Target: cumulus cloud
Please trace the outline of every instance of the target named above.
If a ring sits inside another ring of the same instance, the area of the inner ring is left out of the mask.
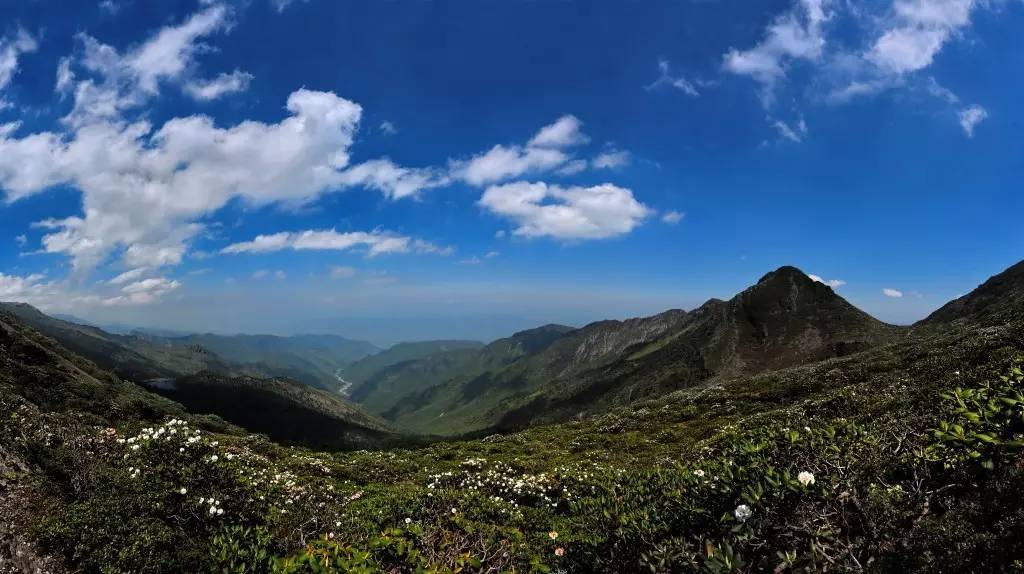
[[[386,135],[394,135],[398,133],[396,126],[391,122],[386,120],[382,121],[378,128],[380,132]]]
[[[892,23],[876,40],[865,57],[883,69],[899,74],[918,71],[931,65],[936,55],[953,34],[969,24],[971,12],[977,3],[977,0],[897,0],[892,7]]]
[[[340,183],[346,186],[362,186],[379,191],[391,199],[400,199],[418,195],[420,191],[447,185],[451,181],[447,174],[442,171],[431,168],[409,168],[396,165],[388,158],[367,161],[354,166],[339,174]]]
[[[975,128],[979,124],[987,118],[988,114],[984,108],[978,105],[972,105],[959,111],[959,121],[962,128],[968,137],[973,137]]]
[[[479,201],[480,206],[493,213],[511,220],[519,226],[512,233],[524,237],[537,237],[548,236],[556,239],[573,240],[606,238],[628,233],[654,212],[635,199],[631,190],[607,184],[590,187],[574,187],[564,188],[544,183],[515,182],[488,187]]]
[[[73,90],[75,107],[64,119],[69,125],[80,126],[99,121],[118,118],[126,111],[140,106],[159,93],[162,83],[181,80],[187,76],[193,66],[196,55],[203,51],[202,39],[230,27],[230,12],[224,5],[215,3],[192,15],[182,23],[163,27],[146,41],[123,54],[112,47],[84,33],[78,35],[80,47],[77,57],[61,64],[58,73],[58,91]],[[74,72],[72,64],[84,73],[81,78]]]
[[[70,255],[76,269],[91,269],[119,246],[125,248],[124,260],[130,267],[178,264],[186,250],[187,242],[204,228],[193,220],[222,207],[235,197],[257,206],[276,202],[305,203],[327,191],[339,189],[351,182],[343,169],[349,162],[348,151],[361,115],[361,106],[330,93],[299,90],[288,96],[287,108],[291,115],[275,125],[249,121],[227,128],[216,127],[210,117],[198,116],[172,119],[155,131],[144,121],[124,125],[106,122],[81,127],[70,138],[50,131],[13,138],[17,124],[0,125],[0,184],[10,202],[62,183],[72,185],[82,192],[84,216],[39,222],[38,226],[53,231],[42,238],[45,251]]]
[[[824,0],[799,0],[792,10],[777,17],[768,27],[761,42],[748,50],[730,49],[723,58],[724,69],[733,74],[749,76],[760,84],[762,101],[767,106],[773,104],[775,87],[786,75],[786,64],[793,60],[816,60],[821,58],[825,44],[823,25],[828,19],[824,9]]]
[[[892,298],[903,298],[903,292],[899,290],[891,288],[883,288],[882,293],[886,296]]]
[[[450,163],[450,173],[453,178],[459,179],[473,185],[485,185],[527,174],[537,174],[571,166],[579,167],[567,149],[587,143],[589,139],[582,131],[582,123],[575,116],[565,115],[553,123],[540,129],[529,141],[526,146],[512,145],[496,145],[487,151],[464,160],[455,160]],[[582,168],[587,165],[583,161]]]
[[[0,271],[0,301],[26,301],[34,299],[39,296],[42,290],[49,288],[48,284],[43,283],[45,276],[41,274],[34,274],[26,276],[6,275]]]
[[[65,283],[54,281],[46,281],[46,277],[40,273],[24,276],[6,275],[0,272],[0,301],[16,301],[29,303],[45,309],[64,310],[86,307],[109,307],[147,305],[158,302],[167,294],[181,287],[180,282],[162,277],[129,282],[113,292],[99,293],[84,293],[70,287]]]
[[[227,95],[247,90],[253,77],[250,73],[236,70],[230,73],[222,73],[215,78],[208,80],[193,80],[184,85],[184,90],[193,98],[200,101],[212,101]]]
[[[832,279],[826,280],[819,276],[814,274],[809,274],[808,277],[816,282],[822,283],[831,287],[834,289],[838,288],[846,284],[845,280],[836,279]]]
[[[250,253],[265,253],[286,250],[334,250],[341,251],[357,248],[365,248],[369,257],[391,253],[429,253],[447,255],[453,252],[452,247],[440,247],[426,240],[379,231],[367,232],[339,232],[331,230],[306,230],[298,232],[282,232],[258,236],[250,241],[236,243],[223,248],[221,252],[227,254]]]

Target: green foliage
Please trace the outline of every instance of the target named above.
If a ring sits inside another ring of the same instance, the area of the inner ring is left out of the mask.
[[[997,464],[1012,460],[1024,447],[1024,373],[1021,362],[1015,362],[1005,373],[993,381],[986,381],[977,386],[965,388],[958,386],[954,390],[940,394],[952,419],[940,421],[938,428],[933,429],[935,443],[929,451],[949,467],[971,460],[976,460],[983,468],[991,470]]]

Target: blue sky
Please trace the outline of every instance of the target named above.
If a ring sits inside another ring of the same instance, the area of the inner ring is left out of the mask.
[[[432,337],[490,337],[543,322],[579,323],[697,306],[709,297],[728,298],[770,270],[789,263],[830,282],[842,296],[885,321],[910,323],[1021,258],[1022,100],[1024,93],[1024,4],[1008,0],[899,0],[851,4],[834,0],[681,2],[452,1],[336,2],[313,0],[61,2],[38,0],[0,7],[0,296],[96,321],[228,332],[338,332],[383,341]]]

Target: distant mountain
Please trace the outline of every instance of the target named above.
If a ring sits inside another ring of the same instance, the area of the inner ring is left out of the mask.
[[[363,358],[344,368],[341,374],[344,379],[350,386],[348,393],[357,391],[360,386],[388,367],[409,361],[420,359],[435,354],[454,350],[469,349],[478,349],[483,347],[484,343],[478,341],[458,340],[432,340],[430,341],[404,342],[392,346],[380,352]]]
[[[915,325],[917,327],[935,326],[960,320],[979,321],[1002,319],[1001,315],[1008,313],[1019,314],[1024,305],[1024,261],[1021,261],[989,279],[971,292],[946,304]]]
[[[437,355],[401,365],[389,374],[392,390],[423,388],[400,399],[390,408],[381,412],[379,403],[370,408],[402,427],[424,432],[455,432],[486,428],[517,428],[541,420],[557,420],[591,409],[623,404],[694,384],[717,375],[755,373],[845,355],[896,339],[904,331],[883,323],[850,305],[830,288],[792,267],[781,267],[729,301],[711,300],[692,312],[673,310],[651,317],[619,321],[602,321],[577,329],[566,329],[528,349],[520,344],[521,352],[502,362],[484,361],[478,356],[446,361],[440,371],[432,366],[443,358]],[[503,339],[479,351],[485,354],[509,343]],[[416,373],[430,373],[415,382]]]
[[[482,347],[469,346],[445,350],[417,359],[397,363],[384,368],[365,380],[351,393],[350,398],[376,413],[396,417],[396,407],[403,398],[414,396],[435,386],[455,380],[462,381],[492,370],[502,368],[519,358],[541,349],[573,329],[569,327],[558,325],[549,325],[521,332]],[[408,428],[432,432],[431,428],[423,428],[409,423]],[[432,397],[430,401],[434,407],[441,407],[443,403]]]
[[[342,384],[339,378],[340,371],[354,362],[379,352],[379,348],[368,342],[353,340],[333,335],[301,335],[285,337],[269,335],[224,335],[203,334],[181,337],[163,338],[159,341],[181,348],[201,347],[216,354],[227,361],[239,365],[243,371],[258,376],[264,374],[288,377],[305,384],[322,389],[336,392]]]

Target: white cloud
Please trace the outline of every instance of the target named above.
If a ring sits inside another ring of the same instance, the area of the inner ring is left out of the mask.
[[[892,298],[903,298],[903,292],[899,290],[891,288],[883,288],[882,293],[886,296]]]
[[[496,251],[490,251],[485,254],[485,258],[491,259],[500,256],[500,252]]]
[[[331,266],[329,271],[331,279],[348,279],[353,277],[357,274],[357,270],[353,267],[349,266]]]
[[[527,147],[542,148],[565,148],[589,143],[589,138],[581,132],[582,124],[579,119],[571,115],[564,115],[553,123],[544,127],[528,142]]]
[[[388,159],[384,158],[365,162],[351,167],[338,175],[340,183],[347,186],[363,186],[379,191],[391,199],[400,199],[418,195],[421,190],[439,187],[450,183],[450,179],[446,174],[431,168],[409,168],[398,166]]]
[[[25,277],[13,275],[6,275],[0,271],[0,301],[26,301],[33,300],[40,295],[42,291],[48,289],[51,285],[43,283],[44,275],[40,274],[33,274]]]
[[[267,235],[260,235],[250,241],[235,243],[224,248],[221,252],[226,254],[274,252],[284,250],[337,250],[342,251],[355,248],[365,248],[369,257],[391,253],[430,253],[447,255],[453,252],[452,247],[441,247],[424,240],[380,231],[366,232],[340,232],[332,230],[308,230],[297,232],[283,232]]]
[[[456,261],[456,264],[463,265],[478,265],[482,263],[482,261],[478,256],[474,256],[469,258]]]
[[[892,25],[881,34],[866,55],[867,59],[883,69],[898,74],[918,71],[931,65],[935,57],[952,35],[970,23],[970,15],[977,2],[973,0],[897,0],[893,5]]]
[[[685,213],[680,212],[675,210],[671,210],[662,215],[661,221],[668,224],[677,224],[685,218]]]
[[[286,9],[292,4],[300,0],[274,0],[270,0],[271,5],[273,6],[278,13],[282,13]],[[303,2],[306,2],[308,0],[301,0]]]
[[[616,169],[630,165],[631,157],[629,151],[609,150],[598,155],[591,162],[594,168],[601,169]]]
[[[158,301],[167,294],[181,287],[180,282],[162,277],[156,277],[128,284],[122,288],[122,294],[102,300],[102,304],[107,306],[120,305],[139,305],[150,304]]]
[[[132,282],[112,292],[100,293],[82,292],[68,286],[66,282],[46,281],[43,274],[34,274],[22,277],[0,273],[0,301],[16,301],[29,303],[45,310],[71,310],[78,311],[86,307],[112,307],[145,305],[158,302],[167,294],[181,287],[181,282],[161,277]]]
[[[777,17],[767,29],[761,42],[751,49],[746,50],[730,49],[723,58],[724,69],[733,74],[749,76],[761,84],[761,101],[767,106],[773,104],[775,87],[786,75],[786,64],[792,60],[818,60],[822,56],[825,45],[823,26],[828,18],[824,10],[824,0],[799,0],[791,11]]]
[[[108,281],[109,284],[115,285],[119,285],[138,280],[150,271],[149,268],[142,267],[140,268],[136,268],[122,273]]]
[[[15,237],[15,241],[16,241],[18,245],[23,247],[27,244],[28,240],[26,234],[22,234]]]
[[[250,73],[237,70],[230,73],[222,73],[212,80],[192,80],[184,86],[184,91],[198,101],[209,101],[221,98],[226,95],[247,90],[253,77]]]
[[[162,28],[145,42],[124,54],[86,34],[78,34],[82,52],[73,61],[88,76],[74,84],[74,108],[64,119],[69,125],[76,126],[117,118],[124,112],[137,107],[159,93],[160,83],[185,79],[193,66],[195,56],[204,49],[203,38],[229,27],[229,11],[223,4],[213,4],[192,15],[183,23]],[[58,91],[70,90],[70,82],[79,76],[73,72],[70,61],[60,67],[58,73]]]
[[[781,120],[768,118],[771,124],[779,133],[782,138],[797,143],[802,142],[808,131],[805,121],[802,117],[795,124],[791,125]]]
[[[287,276],[286,272],[282,270],[276,270],[274,273],[274,277],[279,280],[284,280]]]
[[[676,77],[671,75],[670,68],[670,63],[663,59],[658,61],[659,77],[653,83],[648,85],[645,89],[652,90],[667,86],[679,90],[692,97],[696,97],[700,95],[695,83],[683,77]]]
[[[455,160],[450,162],[450,175],[471,184],[480,186],[517,177],[526,174],[536,174],[563,168],[574,174],[586,166],[585,162],[578,163],[565,149],[587,143],[589,139],[581,130],[582,124],[575,116],[567,115],[539,130],[525,147],[517,145],[496,145],[489,150],[465,160]]]
[[[398,130],[392,122],[386,120],[381,122],[379,126],[379,131],[386,135],[394,135],[398,133]]]
[[[478,203],[489,211],[512,220],[519,226],[512,233],[525,237],[549,236],[558,239],[569,240],[606,238],[629,233],[653,212],[635,199],[631,190],[607,184],[590,187],[574,187],[564,188],[543,183],[514,182],[487,188]]]
[[[959,121],[962,128],[968,137],[973,137],[975,128],[979,124],[987,118],[988,114],[984,108],[978,105],[972,105],[959,111]]]
[[[0,39],[0,90],[5,89],[19,70],[19,60],[22,55],[36,51],[38,47],[37,41],[23,29],[19,29],[14,36]]]
[[[126,248],[124,259],[129,266],[155,266],[179,263],[189,240],[204,228],[193,220],[217,210],[235,197],[257,206],[280,202],[302,204],[325,192],[343,188],[349,181],[343,171],[361,113],[361,107],[332,93],[297,90],[287,100],[290,116],[276,124],[247,121],[230,128],[217,128],[209,117],[199,116],[172,119],[155,132],[145,121],[128,124],[99,123],[81,127],[70,138],[48,131],[19,138],[11,137],[18,124],[0,125],[0,184],[10,202],[65,182],[82,191],[84,216],[40,222],[38,226],[53,231],[42,239],[45,251],[71,255],[76,269],[91,269],[119,246]]]
[[[816,282],[822,283],[836,289],[846,284],[846,282],[842,280],[838,279],[832,279],[826,280],[819,276],[814,274],[809,274],[808,277]]]

